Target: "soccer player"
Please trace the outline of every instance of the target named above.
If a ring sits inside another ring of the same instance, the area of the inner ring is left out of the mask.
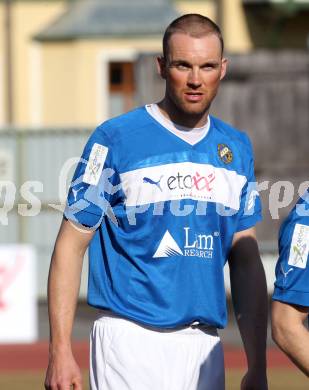
[[[158,71],[166,83],[165,97],[159,103],[146,105],[102,124],[91,135],[75,173],[68,197],[68,203],[52,257],[48,288],[51,335],[49,364],[45,384],[46,389],[81,388],[81,375],[73,356],[70,342],[84,253],[89,244],[89,272],[88,303],[101,310],[91,332],[90,383],[92,390],[224,390],[224,366],[222,346],[216,330],[226,325],[226,300],[224,288],[223,268],[228,258],[230,267],[233,302],[248,361],[248,370],[242,381],[242,389],[267,389],[265,349],[266,345],[267,299],[265,275],[259,256],[254,226],[261,217],[259,196],[254,188],[254,170],[251,143],[246,135],[209,114],[210,105],[226,72],[227,61],[223,56],[223,41],[219,27],[205,16],[189,14],[177,19],[168,26],[163,39],[163,56],[158,59]]]
[[[308,319],[309,307],[309,266],[308,262],[309,244],[309,187],[304,196],[299,200],[282,225],[279,234],[279,259],[276,266],[276,276],[275,287],[273,295],[272,316],[272,335],[274,340],[278,345],[305,374],[309,377],[309,333],[305,323]]]

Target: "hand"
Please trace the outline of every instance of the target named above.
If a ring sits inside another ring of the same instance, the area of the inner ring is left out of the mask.
[[[72,385],[74,390],[82,390],[82,377],[81,372],[73,356],[71,350],[70,352],[58,354],[50,357],[48,366],[44,385],[46,390],[70,390]]]
[[[241,390],[268,390],[268,386],[266,372],[258,372],[254,371],[250,372],[248,371],[241,381]]]

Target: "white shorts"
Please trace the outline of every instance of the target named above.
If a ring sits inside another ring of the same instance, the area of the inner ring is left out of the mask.
[[[90,390],[224,390],[225,386],[224,373],[224,362],[223,351],[220,339],[215,328],[195,326],[191,326],[177,330],[159,329],[140,325],[132,321],[106,314],[95,321],[90,337]]]

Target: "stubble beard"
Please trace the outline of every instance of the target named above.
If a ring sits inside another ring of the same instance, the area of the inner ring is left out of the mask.
[[[185,120],[199,121],[202,117],[208,114],[212,102],[198,103],[187,103],[180,98],[176,96],[172,96],[168,95],[168,106],[171,111],[172,115],[176,118],[182,118]]]

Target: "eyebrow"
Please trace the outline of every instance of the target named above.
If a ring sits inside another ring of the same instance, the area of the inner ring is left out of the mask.
[[[181,65],[192,66],[192,63],[188,62],[190,61],[180,59],[176,59],[170,62],[170,66]],[[219,65],[220,62],[218,60],[210,59],[198,66],[203,67],[209,65],[209,64],[214,65]]]

